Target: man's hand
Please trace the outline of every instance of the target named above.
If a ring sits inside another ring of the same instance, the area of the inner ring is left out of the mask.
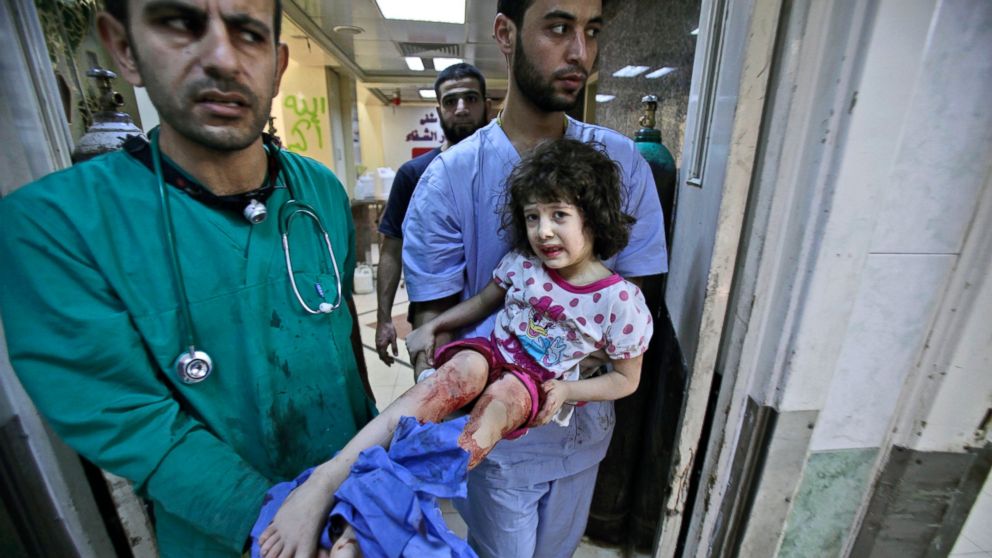
[[[392,321],[380,321],[377,322],[375,340],[375,345],[379,358],[388,366],[392,365],[398,355],[397,334]],[[390,356],[389,349],[391,345],[392,353]]]
[[[529,426],[540,426],[548,423],[559,411],[562,407],[570,398],[568,383],[560,380],[549,380],[540,385],[545,394],[545,403]]]
[[[412,331],[406,338],[406,346],[412,360],[416,363],[423,359],[428,366],[433,365],[433,355],[435,348],[436,337],[435,336],[435,329],[431,322],[428,323]]]
[[[459,294],[452,294],[445,298],[429,301],[418,302],[413,325],[415,330],[420,328],[459,302]],[[433,355],[422,352],[418,353],[410,349],[408,337],[407,346],[411,363],[414,367],[413,378],[415,382],[420,373],[425,369],[430,367],[429,361],[433,362]],[[441,332],[433,342],[442,346],[451,340],[451,334]]]

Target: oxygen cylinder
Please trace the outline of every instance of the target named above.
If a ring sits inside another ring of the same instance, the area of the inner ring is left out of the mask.
[[[101,154],[118,149],[129,136],[144,136],[143,132],[133,122],[128,114],[119,110],[125,104],[121,94],[113,90],[111,80],[117,77],[114,72],[100,67],[94,67],[87,71],[87,76],[97,80],[99,93],[99,110],[92,114],[93,123],[79,140],[72,152],[71,157],[74,164]]]

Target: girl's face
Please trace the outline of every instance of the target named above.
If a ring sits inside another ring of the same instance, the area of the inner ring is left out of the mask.
[[[561,276],[567,279],[583,271],[588,264],[595,261],[593,255],[593,238],[591,232],[585,226],[580,210],[572,204],[564,202],[543,203],[531,202],[523,206],[523,217],[526,224],[529,243],[534,252],[547,267],[557,270]]]

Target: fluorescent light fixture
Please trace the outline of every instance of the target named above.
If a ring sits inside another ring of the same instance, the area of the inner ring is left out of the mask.
[[[605,103],[610,101],[614,99],[616,95],[604,94],[598,94],[594,97],[597,103]]]
[[[626,78],[636,77],[650,68],[647,66],[635,66],[629,65],[611,74],[615,77]]]
[[[662,67],[654,71],[643,76],[648,79],[654,79],[659,78],[675,71],[677,68],[667,67]]]
[[[409,69],[415,71],[423,71],[425,68],[423,61],[420,57],[412,56],[404,57],[404,58]]]
[[[436,99],[436,93],[434,89],[419,89],[418,91],[421,98],[428,99]]]
[[[697,36],[698,36],[699,30],[699,28],[697,28],[690,32],[690,35]]]
[[[363,33],[364,29],[360,27],[351,25],[335,25],[332,29],[333,32],[351,35],[355,35]]]
[[[381,12],[386,19],[436,22],[460,24],[465,24],[465,0],[432,0],[428,2],[415,2],[408,0],[376,0]]]
[[[458,58],[433,58],[434,66],[435,70],[439,72],[450,66],[455,64],[462,63],[464,59]]]

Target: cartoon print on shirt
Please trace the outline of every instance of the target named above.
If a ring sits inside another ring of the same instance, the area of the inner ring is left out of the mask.
[[[562,359],[564,350],[567,346],[562,337],[563,332],[561,327],[556,327],[564,317],[564,308],[560,305],[552,305],[552,298],[548,296],[543,296],[539,299],[533,296],[530,300],[531,309],[525,336],[520,337],[521,343],[527,352],[538,362],[547,367],[556,366]]]

